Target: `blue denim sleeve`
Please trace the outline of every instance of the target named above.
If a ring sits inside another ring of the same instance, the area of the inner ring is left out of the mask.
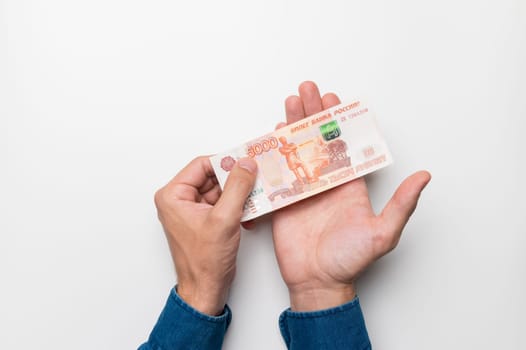
[[[222,315],[216,317],[207,315],[199,312],[183,301],[177,294],[174,287],[171,291],[165,306],[160,316],[149,337],[148,341],[140,346],[138,350],[164,350],[179,349],[198,350],[221,349],[224,337],[231,320],[231,310],[226,305]]]
[[[285,310],[280,316],[279,322],[280,330],[288,349],[293,350],[321,350],[325,349],[336,350],[344,349],[349,350],[362,350],[371,349],[371,345],[366,328],[364,319],[359,302],[357,297],[351,301],[338,307],[311,312],[294,312],[289,309]]]

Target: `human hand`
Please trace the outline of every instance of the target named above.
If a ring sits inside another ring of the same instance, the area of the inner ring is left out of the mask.
[[[355,297],[354,282],[359,274],[374,261],[387,253],[397,245],[404,227],[416,207],[419,195],[431,178],[428,172],[420,171],[404,180],[380,214],[376,216],[372,209],[365,180],[360,178],[277,211],[273,214],[272,225],[275,251],[282,276],[289,290],[292,311],[310,311],[334,307],[349,301]],[[329,93],[321,97],[317,86],[311,82],[303,82],[299,88],[299,96],[291,96],[285,101],[287,122],[289,124],[340,103],[339,99],[335,94]],[[282,127],[286,123],[280,123],[277,128]]]
[[[257,171],[257,163],[248,157],[240,159],[231,171],[222,193],[208,157],[200,157],[193,160],[165,186],[156,192],[155,201],[159,218],[165,231],[178,279],[178,294],[186,302],[199,311],[211,315],[218,315],[222,313],[227,299],[229,289],[235,274],[237,253],[240,240],[240,222],[245,201],[254,185]]]

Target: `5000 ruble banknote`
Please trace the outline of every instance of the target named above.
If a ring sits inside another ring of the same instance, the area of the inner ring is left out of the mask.
[[[246,201],[242,221],[249,220],[309,197],[377,170],[392,163],[392,158],[388,148],[377,127],[374,115],[364,101],[358,100],[345,104],[341,104],[306,118],[246,143],[233,150],[212,156],[210,159],[220,186],[223,188],[230,170],[239,158],[251,157],[258,162],[258,173],[255,186]]]

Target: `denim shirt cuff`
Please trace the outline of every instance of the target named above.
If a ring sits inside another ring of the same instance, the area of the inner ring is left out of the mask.
[[[289,349],[357,349],[362,350],[372,348],[370,343],[358,297],[355,297],[353,300],[337,307],[309,312],[297,312],[293,311],[289,308],[280,315],[279,322],[280,330],[283,338],[286,344]]]
[[[216,316],[211,316],[200,312],[185,302],[176,292],[176,286],[171,290],[164,308],[153,330],[150,335],[148,342],[152,345],[154,349],[171,349],[175,348],[196,349],[220,349],[227,329],[231,321],[232,315],[230,308],[226,304],[222,315]]]

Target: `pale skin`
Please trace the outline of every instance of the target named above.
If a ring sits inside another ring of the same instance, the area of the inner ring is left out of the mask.
[[[365,179],[360,178],[306,200],[282,209],[273,214],[272,226],[275,252],[282,276],[289,290],[291,309],[297,311],[311,311],[333,307],[352,300],[355,296],[354,284],[359,274],[374,261],[387,253],[397,245],[404,227],[416,207],[420,194],[432,177],[427,171],[420,171],[404,180],[380,214],[376,216],[372,209]],[[340,103],[339,98],[331,92],[321,97],[317,85],[311,82],[303,82],[299,88],[299,96],[291,96],[285,101],[287,123],[292,123]],[[278,128],[287,124],[279,123]]]
[[[159,218],[163,226],[174,263],[178,279],[177,291],[181,298],[197,310],[205,314],[218,315],[223,312],[230,286],[235,276],[236,260],[240,239],[240,223],[244,203],[254,184],[258,165],[250,158],[240,159],[231,171],[223,192],[220,188],[208,157],[197,157],[182,170],[165,186],[156,192],[155,199]]]
[[[354,284],[359,274],[373,262],[393,249],[398,243],[402,230],[416,207],[421,192],[432,177],[427,171],[419,171],[404,180],[380,214],[375,215],[370,204],[366,183],[363,177],[275,212],[272,216],[272,227],[275,252],[283,279],[289,289],[291,308],[295,311],[310,311],[330,308],[352,300],[355,296]],[[205,314],[218,315],[223,312],[235,273],[236,259],[240,237],[240,222],[244,202],[254,184],[257,164],[249,158],[240,159],[232,170],[223,192],[219,187],[208,157],[200,157],[195,159],[165,186],[156,193],[155,200],[160,220],[165,231],[178,278],[178,294],[189,304]],[[338,97],[331,93],[321,96],[316,85],[310,81],[300,84],[298,96],[290,96],[285,102],[287,123],[291,123],[339,103]],[[247,228],[254,226],[253,222],[242,225]],[[278,127],[287,125],[281,122]]]

